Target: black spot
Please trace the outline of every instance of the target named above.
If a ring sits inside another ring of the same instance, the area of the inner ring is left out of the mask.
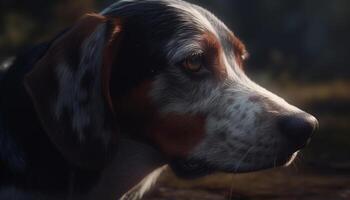
[[[90,65],[88,64],[91,63],[92,59],[90,56],[86,56],[84,57],[82,62],[84,66]]]
[[[236,148],[234,144],[230,143],[227,143],[227,146],[231,149],[235,149]]]
[[[61,114],[59,121],[60,119],[60,124],[62,124],[62,128],[61,126],[60,128],[65,131],[61,131],[68,134],[62,136],[69,138],[69,140],[76,144],[80,144],[78,143],[80,142],[77,136],[79,134],[74,130],[72,122],[73,122],[72,115],[73,117],[72,111],[70,108],[66,107],[64,107],[62,111],[62,116]],[[74,132],[73,133],[73,134],[70,133]]]
[[[246,163],[253,163],[255,161],[255,157],[253,156],[249,156],[251,155],[247,156],[246,156],[244,160]]]
[[[220,140],[225,141],[227,140],[227,136],[225,132],[219,132],[218,135]]]
[[[241,148],[237,149],[238,154],[243,155],[245,155],[247,153],[247,149],[245,148]]]
[[[228,104],[231,105],[235,102],[235,99],[233,98],[229,98],[227,101]]]
[[[260,116],[258,116],[256,115],[255,119],[254,124],[256,127],[262,124],[263,120],[264,119]]]
[[[90,71],[86,71],[83,76],[80,83],[81,88],[87,91],[91,90],[93,86],[93,84],[95,80],[94,74],[89,70]]]
[[[239,104],[235,106],[234,107],[235,110],[239,110],[240,109],[240,105]]]
[[[262,101],[262,96],[252,96],[248,98],[249,101],[253,103],[258,103],[256,102]]]

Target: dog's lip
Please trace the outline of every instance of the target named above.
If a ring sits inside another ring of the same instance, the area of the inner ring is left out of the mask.
[[[215,172],[234,173],[246,173],[259,171],[276,168],[278,167],[289,166],[293,161],[297,155],[299,151],[288,153],[278,157],[272,161],[260,166],[251,165],[251,167],[246,167],[238,168],[235,166],[228,168],[220,168],[222,167],[212,165],[205,161],[200,159],[192,159],[188,160],[184,159],[179,159],[173,160],[170,164],[170,166],[178,177],[189,179],[197,178],[209,175]]]
[[[205,176],[217,171],[217,170],[204,161],[200,160],[196,160],[190,159],[192,160],[176,159],[178,160],[173,160],[170,164],[170,166],[174,172],[177,176],[182,178],[189,179],[197,178]]]
[[[247,173],[254,172],[271,169],[285,166],[289,166],[294,160],[296,157],[298,153],[298,151],[287,155],[281,156],[280,156],[273,161],[271,162],[266,163],[266,164],[261,166],[255,167],[252,164],[252,167],[244,168],[238,168],[238,170],[235,166],[235,168],[221,170],[222,172],[229,173]]]

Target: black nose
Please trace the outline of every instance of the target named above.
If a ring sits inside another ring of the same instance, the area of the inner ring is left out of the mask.
[[[298,149],[302,148],[307,145],[316,129],[318,128],[318,122],[316,118],[311,115],[305,113],[301,114],[296,114],[288,116],[283,116],[279,118],[278,123],[279,128],[282,134],[284,134],[294,146]]]

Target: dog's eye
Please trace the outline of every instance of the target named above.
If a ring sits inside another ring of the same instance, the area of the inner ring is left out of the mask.
[[[191,72],[199,72],[201,70],[203,63],[203,56],[200,54],[196,54],[188,57],[183,61],[182,66],[187,70]]]

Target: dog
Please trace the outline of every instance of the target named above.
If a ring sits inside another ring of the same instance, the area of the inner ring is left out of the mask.
[[[219,171],[233,173],[248,172],[286,165],[292,161],[300,150],[307,145],[318,126],[316,118],[294,106],[250,80],[244,73],[244,62],[248,55],[245,46],[226,25],[204,8],[179,0],[120,0],[99,13],[86,14],[71,27],[63,31],[51,40],[17,56],[13,64],[1,72],[0,125],[0,199],[85,199],[118,199],[154,170],[168,164],[178,177],[195,178]]]

